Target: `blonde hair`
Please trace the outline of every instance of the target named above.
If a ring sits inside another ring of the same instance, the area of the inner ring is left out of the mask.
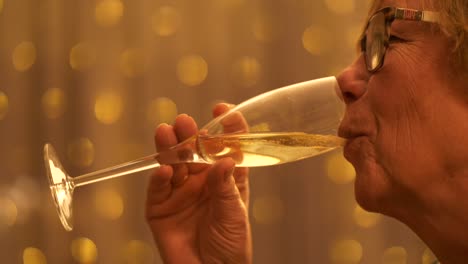
[[[454,41],[454,53],[455,57],[461,65],[464,71],[468,71],[468,0],[429,0],[431,5],[440,13],[440,19],[439,23],[442,29],[447,35],[450,38]]]
[[[460,66],[461,66],[462,71],[468,74],[468,0],[421,0],[423,6],[429,6],[440,13],[439,22],[442,31],[453,41],[454,45],[453,50],[454,62]],[[370,7],[368,18],[377,10],[380,1],[373,0]]]

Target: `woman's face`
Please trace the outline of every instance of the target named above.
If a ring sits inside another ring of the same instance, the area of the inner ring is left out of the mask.
[[[456,185],[462,174],[468,172],[468,92],[467,82],[454,73],[450,60],[451,42],[430,23],[401,20],[395,20],[390,29],[390,34],[398,38],[392,38],[387,50],[383,67],[375,73],[367,72],[363,54],[337,77],[347,104],[346,113],[340,129],[340,134],[348,139],[344,152],[345,157],[354,165],[357,174],[355,186],[357,200],[366,209],[401,217],[408,216],[408,211],[429,206],[438,206],[451,198],[454,193],[452,188],[461,188]],[[425,10],[419,0],[382,0],[378,9],[388,6]]]

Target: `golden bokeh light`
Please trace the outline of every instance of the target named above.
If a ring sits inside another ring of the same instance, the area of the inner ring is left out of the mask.
[[[275,38],[278,33],[277,31],[278,29],[274,27],[274,20],[270,15],[264,14],[259,14],[254,18],[252,26],[253,36],[254,34],[255,39],[261,42],[266,42],[264,43],[270,42]]]
[[[45,116],[50,119],[55,119],[59,117],[64,113],[65,107],[66,102],[65,95],[62,89],[58,88],[50,88],[43,94],[42,99],[42,106]]]
[[[190,86],[196,86],[202,83],[206,78],[208,74],[208,65],[204,58],[198,55],[189,55],[182,57],[179,61],[177,65],[177,74],[180,81],[184,84]]]
[[[104,92],[99,94],[96,99],[94,108],[95,116],[97,120],[104,124],[112,124],[116,122],[120,117],[123,110],[123,100],[121,95],[115,92]]]
[[[406,264],[407,262],[407,254],[406,250],[402,247],[391,247],[387,249],[384,252],[382,259],[382,264]]]
[[[233,64],[232,71],[232,75],[234,80],[243,86],[248,87],[255,85],[258,81],[260,77],[261,73],[261,68],[260,64],[256,59],[252,57],[244,56],[238,60]]]
[[[381,217],[379,214],[375,213],[368,212],[366,211],[358,205],[356,205],[354,211],[353,216],[355,221],[357,225],[365,228],[369,228],[375,226],[379,221]]]
[[[23,264],[46,264],[47,262],[46,258],[42,251],[40,249],[33,247],[28,247],[24,249],[23,254]]]
[[[177,106],[171,99],[164,97],[160,97],[151,101],[148,107],[147,112],[147,119],[150,124],[154,124],[156,126],[161,123],[165,123],[172,124],[175,119],[178,113]]]
[[[97,248],[94,242],[88,238],[83,237],[79,237],[81,238],[74,239],[71,244],[71,252],[73,259],[79,263],[86,264],[91,263],[95,263],[97,259]]]
[[[422,264],[432,264],[436,263],[437,259],[437,258],[433,252],[428,248],[427,247],[423,253],[422,258]]]
[[[361,245],[358,241],[346,239],[347,240],[340,240],[335,242],[331,247],[329,252],[329,256],[332,263],[337,264],[355,264],[360,263],[363,254],[363,250]]]
[[[120,194],[114,190],[110,189],[101,189],[96,193],[95,202],[95,208],[98,213],[105,219],[111,220],[115,220],[121,217],[123,213],[124,209],[124,205],[123,200]]]
[[[123,15],[124,11],[124,7],[123,3],[119,0],[101,0],[96,4],[95,13],[95,17],[97,24],[103,27],[108,27],[116,25],[120,20]]]
[[[268,196],[259,197],[254,200],[252,212],[253,212],[253,217],[258,224],[265,224],[265,225],[277,223],[283,219],[285,210],[283,201],[277,196],[268,195]]]
[[[124,249],[123,252],[124,263],[129,264],[147,264],[154,263],[154,253],[151,247],[151,246],[144,242],[139,240],[131,240],[126,244]]]
[[[341,184],[346,184],[352,182],[355,178],[355,171],[353,166],[343,158],[342,152],[333,152],[328,158],[327,163],[326,161],[327,167],[327,175],[334,183]]]
[[[16,46],[13,52],[12,56],[12,60],[14,67],[17,71],[23,72],[27,70],[35,63],[36,57],[36,49],[35,45],[31,42],[25,41]]]
[[[120,59],[120,69],[123,74],[127,77],[135,77],[140,75],[145,71],[146,65],[145,59],[145,55],[141,50],[137,49],[127,49],[121,54]]]
[[[328,49],[330,44],[329,37],[328,33],[323,29],[319,27],[315,26],[310,26],[303,32],[302,39],[302,43],[307,52],[311,54],[316,56],[321,55]]]
[[[8,111],[9,107],[9,101],[7,96],[4,92],[0,91],[0,120],[4,119]]]
[[[95,62],[96,60],[96,54],[93,47],[89,43],[85,42],[81,42],[72,47],[72,48],[70,52],[69,61],[71,68],[75,70],[82,71],[89,69]]]
[[[178,10],[171,6],[163,6],[158,9],[154,13],[151,18],[152,26],[153,31],[158,35],[163,37],[170,36],[176,33],[181,23],[181,16]]]
[[[3,8],[3,0],[0,0],[0,14],[2,12]]]
[[[10,227],[14,225],[17,219],[18,214],[18,210],[16,205],[15,202],[8,198],[4,198],[0,197],[0,229],[3,227]]]
[[[70,161],[76,166],[81,167],[85,167],[89,166],[93,163],[94,159],[94,146],[90,139],[86,138],[80,138],[73,141],[68,145],[67,150],[67,156]]]
[[[355,9],[355,0],[325,0],[325,3],[328,9],[333,12],[339,14],[347,14],[352,13]]]

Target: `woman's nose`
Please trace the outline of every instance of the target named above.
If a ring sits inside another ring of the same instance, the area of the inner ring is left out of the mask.
[[[360,56],[355,62],[346,68],[337,76],[337,80],[339,84],[345,103],[348,104],[358,100],[366,91],[367,83],[370,75],[365,66],[363,56]]]

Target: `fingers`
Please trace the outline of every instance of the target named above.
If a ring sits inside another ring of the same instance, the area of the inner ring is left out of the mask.
[[[177,137],[175,133],[174,132],[173,127],[165,123],[163,123],[158,126],[156,130],[154,139],[155,141],[156,149],[159,151],[166,149],[178,143]]]
[[[244,203],[233,176],[234,168],[234,161],[229,158],[224,158],[215,163],[208,173],[208,188],[211,198],[211,205],[213,217],[217,220],[217,224],[223,225],[226,227],[240,219],[244,219],[248,214],[246,204]]]
[[[247,132],[248,130],[248,126],[247,122],[244,117],[240,112],[235,111],[230,113],[230,114],[226,116],[220,121],[223,126],[225,134],[226,133],[243,132]],[[213,117],[217,117],[225,113],[230,110],[234,106],[229,104],[223,103],[221,103],[214,106],[213,111]]]
[[[174,174],[171,180],[172,187],[175,188],[182,186],[188,178],[189,176],[189,172],[186,164],[174,164],[176,165],[172,165],[174,172]]]
[[[172,190],[172,186],[171,181],[173,173],[173,170],[171,166],[163,165],[159,169],[155,171],[151,177],[148,187],[147,204],[159,204],[163,202],[168,199],[171,194]]]
[[[181,114],[176,118],[173,126],[166,124],[162,124],[157,127],[155,134],[155,142],[157,151],[161,151],[169,148],[189,138],[197,133],[198,129],[197,125],[193,118],[185,114]],[[189,173],[196,173],[202,170],[207,165],[201,164],[191,164],[188,168],[186,164],[176,164],[172,165],[174,174],[172,178],[172,183],[173,187],[178,187],[182,185],[187,179]]]
[[[245,167],[236,167],[236,168],[233,175],[234,175],[235,182],[238,190],[239,190],[240,195],[247,208],[248,208],[249,202],[249,180],[248,178],[249,168]]]
[[[174,130],[178,140],[180,142],[185,140],[196,134],[198,132],[198,128],[196,123],[193,118],[185,114],[182,114],[178,116],[177,117],[174,124]]]
[[[234,107],[234,105],[225,103],[220,103],[215,105],[212,112],[213,116],[213,117],[217,117],[222,114],[228,111],[232,108]]]
[[[237,167],[233,175],[235,180],[236,185],[240,193],[242,199],[247,207],[249,202],[249,184],[248,177],[249,169],[244,167]],[[234,126],[228,127],[224,127],[225,131],[228,132],[241,128],[247,131],[248,127],[246,120],[241,116],[237,115],[237,119],[232,122]],[[213,117],[217,117],[223,114],[228,111],[235,106],[231,104],[222,103],[218,103],[213,109]],[[239,163],[242,158],[242,154],[241,157],[231,157]]]
[[[182,114],[177,117],[175,121],[174,126],[169,125],[165,123],[159,125],[156,130],[155,135],[155,142],[157,150],[163,150],[168,148],[182,141],[183,141],[196,134],[198,130],[197,126],[193,118],[185,114]]]
[[[193,118],[185,114],[180,114],[176,119],[174,125],[174,131],[179,142],[181,142],[197,134],[198,132],[198,128],[196,123]],[[188,164],[185,168],[185,173],[197,173],[206,168],[206,164]]]
[[[235,181],[233,175],[235,164],[233,160],[229,158],[224,158],[217,161],[209,171],[207,180],[209,189],[212,194],[221,198],[231,198],[234,196],[238,195],[237,189],[235,186]]]

